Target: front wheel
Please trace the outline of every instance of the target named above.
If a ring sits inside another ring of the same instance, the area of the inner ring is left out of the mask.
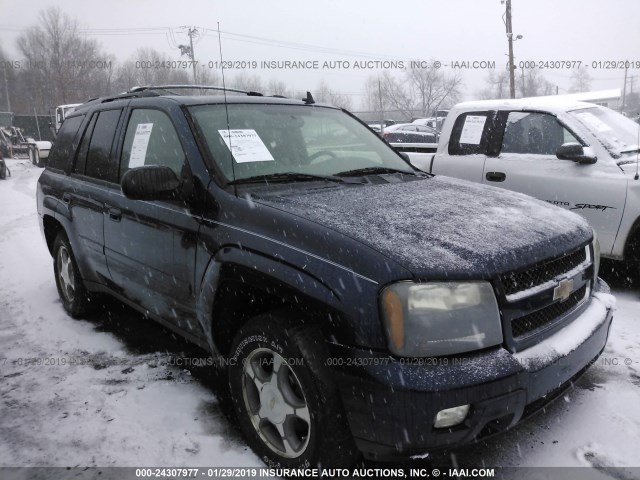
[[[242,328],[237,335],[231,350],[229,372],[230,389],[235,409],[242,431],[252,449],[270,466],[289,468],[304,468],[321,466],[346,467],[353,465],[357,458],[357,452],[349,430],[337,389],[325,364],[328,356],[318,329],[297,323],[286,315],[267,314],[255,318]]]
[[[54,272],[57,289],[64,308],[72,317],[76,318],[81,317],[92,311],[95,303],[90,293],[86,290],[68,239],[65,233],[60,232],[57,236],[54,242],[53,254],[54,258]]]

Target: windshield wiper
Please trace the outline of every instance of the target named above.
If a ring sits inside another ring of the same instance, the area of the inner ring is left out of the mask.
[[[295,172],[282,172],[263,175],[258,175],[235,180],[228,182],[229,185],[250,183],[275,182],[319,181],[320,180],[342,183],[362,183],[355,181],[351,181],[337,176],[312,174]]]
[[[405,174],[416,175],[416,172],[407,171],[393,168],[385,167],[366,167],[368,168],[363,168],[345,171],[335,174],[339,177],[348,176],[373,175],[380,174],[387,174],[400,173]]]

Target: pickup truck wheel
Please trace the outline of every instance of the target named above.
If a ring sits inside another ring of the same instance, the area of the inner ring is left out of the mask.
[[[34,159],[34,163],[37,167],[42,168],[44,168],[44,163],[40,155],[38,148],[34,148],[34,153],[33,151]]]
[[[317,331],[312,327],[296,324],[285,316],[269,314],[257,317],[244,326],[236,336],[230,355],[229,380],[232,399],[242,432],[253,450],[270,466],[289,468],[304,468],[312,466],[348,467],[354,464],[358,456],[357,451],[349,430],[337,390],[324,363],[328,355]]]
[[[85,315],[93,309],[95,302],[92,302],[92,297],[85,287],[78,268],[67,237],[65,233],[60,232],[57,236],[54,242],[53,252],[54,258],[54,272],[57,289],[64,308],[72,317],[77,318]]]

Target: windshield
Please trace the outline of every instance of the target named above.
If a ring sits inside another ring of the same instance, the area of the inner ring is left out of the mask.
[[[614,157],[619,157],[621,153],[629,151],[634,151],[638,149],[638,136],[640,126],[626,117],[610,109],[597,106],[597,107],[582,109],[569,112],[575,117],[598,138]]]
[[[414,173],[410,166],[368,128],[340,110],[322,107],[273,104],[228,104],[229,128],[224,104],[192,106],[189,110],[203,134],[215,162],[228,181],[285,173],[294,173],[329,176],[357,170],[376,168],[397,170]]]

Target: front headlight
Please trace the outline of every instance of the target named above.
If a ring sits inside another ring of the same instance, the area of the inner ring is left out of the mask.
[[[380,300],[382,316],[391,352],[399,356],[418,357],[445,355],[467,352],[501,344],[503,340],[498,305],[490,283],[482,281],[476,282],[433,282],[421,284],[410,282],[402,282],[388,286],[382,291]]]
[[[600,252],[600,244],[595,230],[593,230],[593,242],[592,246],[593,256],[594,276],[594,280],[597,280],[599,273],[601,255]]]

